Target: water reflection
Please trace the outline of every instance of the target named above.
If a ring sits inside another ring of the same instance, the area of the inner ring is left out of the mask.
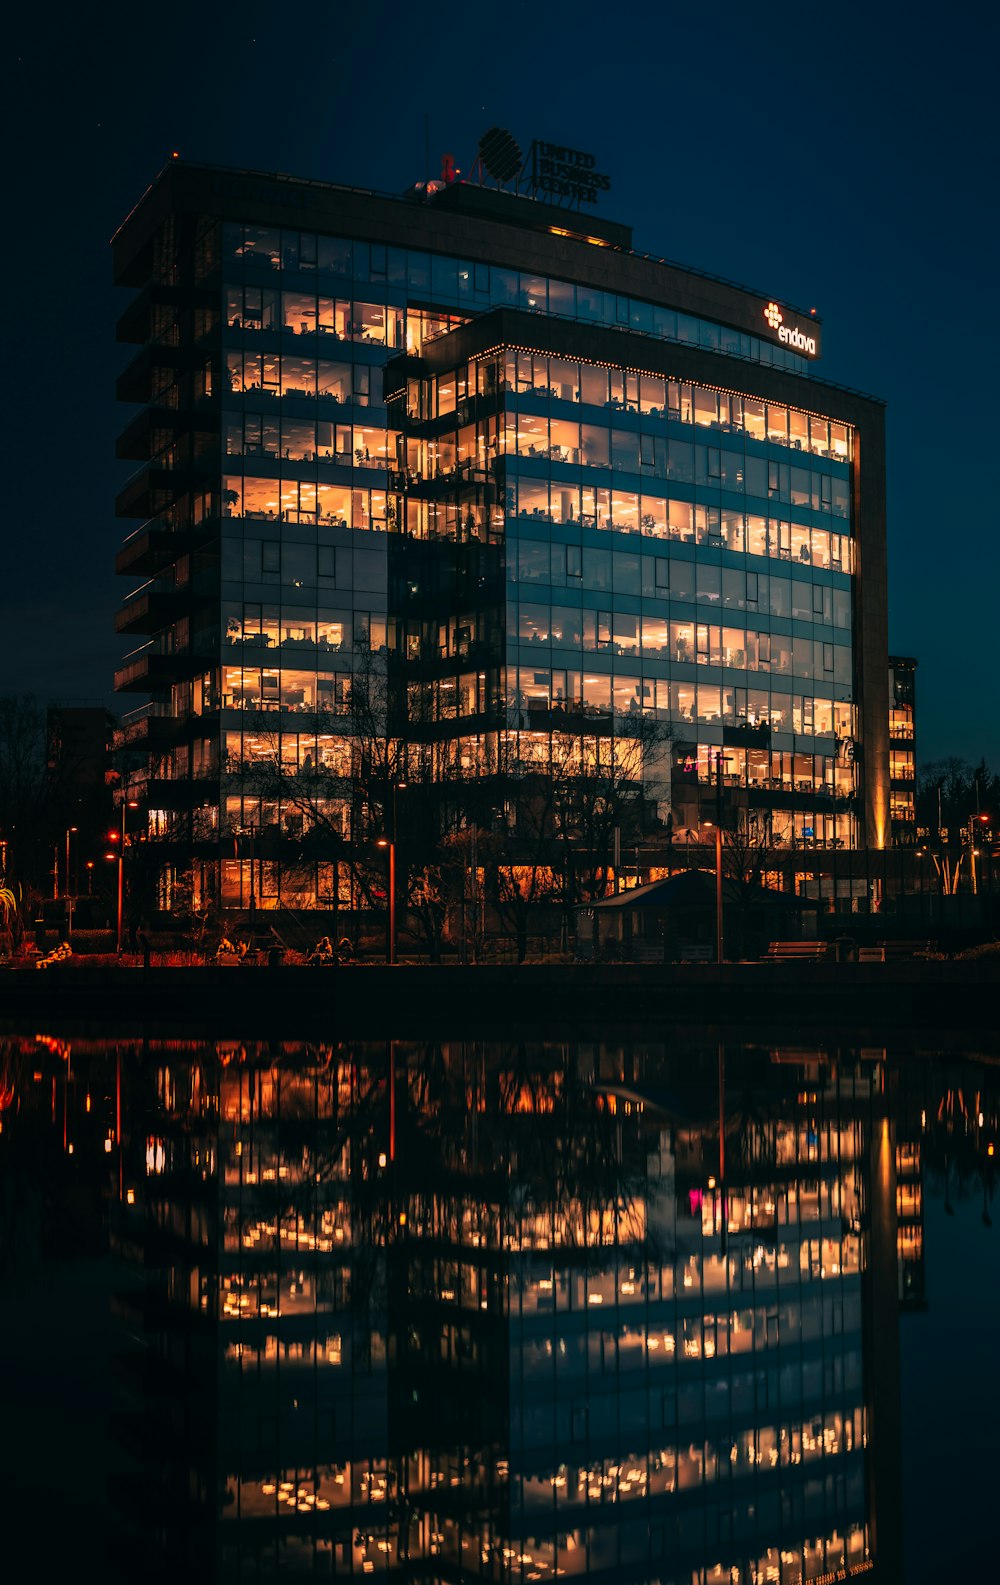
[[[247,1580],[348,1577],[533,1581],[564,1577],[709,1585],[899,1577],[898,1307],[922,1304],[925,1152],[953,1179],[961,1149],[983,1167],[984,1216],[991,1205],[996,1088],[957,1086],[928,1112],[926,1090],[880,1052],[694,1047],[639,1042],[356,1044],[61,1041],[4,1041],[0,1094],[6,1136],[43,1125],[73,1172],[106,1183],[123,1276],[117,1304],[135,1335],[118,1368],[115,1492],[129,1577],[159,1565],[196,1579]]]

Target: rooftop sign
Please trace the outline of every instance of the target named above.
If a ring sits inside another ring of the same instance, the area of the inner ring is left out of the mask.
[[[536,199],[540,197],[559,206],[594,204],[601,193],[611,191],[610,176],[597,170],[596,156],[586,151],[537,139],[532,142],[527,157],[523,157],[515,139],[507,129],[494,126],[481,136],[472,178],[482,184],[485,175],[492,177],[500,189],[524,192]],[[447,175],[443,172],[443,183],[454,181],[459,173],[452,168]]]
[[[531,170],[528,184],[535,195],[542,193],[559,201],[566,200],[577,203],[595,203],[601,193],[610,191],[611,183],[610,177],[596,169],[596,157],[591,153],[535,139],[530,150]]]
[[[808,358],[818,358],[820,354],[820,336],[819,327],[815,320],[800,315],[771,300],[761,306],[760,333],[767,339],[775,341]]]

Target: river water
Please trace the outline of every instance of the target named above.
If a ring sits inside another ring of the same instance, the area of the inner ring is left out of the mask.
[[[1000,1073],[994,1054],[970,1049],[800,1048],[694,1039],[632,1040],[605,1028],[586,1040],[254,1041],[13,1032],[0,1035],[0,1335],[4,1340],[6,1555],[52,1571],[92,1556],[108,1579],[546,1581],[558,1577],[684,1585],[798,1585],[798,1581],[995,1579],[991,1522],[1000,1388],[995,1346],[1000,1274],[993,1218]]]

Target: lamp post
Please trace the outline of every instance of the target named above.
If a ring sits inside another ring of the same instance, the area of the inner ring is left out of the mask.
[[[231,828],[234,841],[234,860],[239,861],[240,853],[239,838],[248,837],[250,842],[249,904],[249,926],[252,936],[255,935],[256,927],[255,864],[255,836],[256,828],[253,824],[235,825]]]
[[[716,824],[716,933],[717,961],[721,969],[724,959],[723,904],[723,870],[722,831],[721,820]]]
[[[120,832],[115,834],[118,838],[117,912],[117,955],[121,956],[123,945],[124,901],[124,854],[126,835],[126,811],[138,807],[138,802],[134,800],[123,800],[121,807],[121,817]]]
[[[65,893],[67,905],[67,940],[71,940],[73,924],[73,908],[74,900],[70,877],[71,836],[79,830],[75,825],[66,829],[65,838]]]
[[[391,785],[392,795],[392,836],[377,839],[376,846],[388,850],[389,865],[388,882],[389,926],[388,961],[393,966],[397,961],[396,877],[397,807],[397,791],[406,787],[406,782],[393,781]]]
[[[690,852],[691,846],[691,841],[697,835],[690,826],[689,826],[684,828],[685,851],[686,859],[686,867],[689,871],[691,864]]]
[[[715,823],[716,873],[716,936],[717,962],[721,969],[724,959],[723,890],[723,763],[729,763],[729,758],[719,749],[714,755],[715,761],[716,818]],[[706,826],[712,822],[704,822]]]
[[[717,962],[721,968],[723,961],[724,942],[723,937],[722,837],[721,821],[716,821],[714,825],[715,841],[715,882],[716,944]],[[713,822],[704,820],[703,827],[712,828]]]
[[[973,896],[978,895],[978,878],[976,860],[979,855],[979,850],[976,845],[977,840],[983,833],[989,822],[989,816],[977,811],[976,815],[970,815],[968,822],[968,832],[970,855],[970,866]],[[976,781],[977,805],[978,803],[978,777]]]
[[[389,927],[388,962],[393,965],[396,963],[396,846],[394,839],[379,838],[376,845],[381,848],[388,849],[389,864],[388,879]]]

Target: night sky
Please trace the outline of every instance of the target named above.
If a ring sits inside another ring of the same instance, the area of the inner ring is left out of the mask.
[[[113,496],[132,466],[114,462],[114,440],[128,410],[115,408],[114,376],[134,350],[115,345],[114,322],[129,298],[112,287],[109,237],[175,148],[186,158],[400,191],[424,176],[424,115],[428,114],[432,175],[446,151],[467,171],[484,129],[506,125],[525,149],[534,136],[591,150],[614,183],[601,212],[634,225],[636,247],[728,277],[821,314],[825,376],[888,401],[890,649],[919,656],[919,761],[953,754],[1000,763],[1000,718],[993,701],[997,512],[986,491],[995,449],[996,115],[997,18],[971,8],[668,6],[516,4],[426,9],[400,5],[195,6],[182,2],[169,7],[40,8],[8,34],[7,253],[10,410],[7,463],[14,496],[0,563],[4,644],[1,689],[72,701],[111,699],[111,672],[133,642],[115,639],[112,613],[130,585],[113,577],[113,555],[128,525],[115,522]]]

